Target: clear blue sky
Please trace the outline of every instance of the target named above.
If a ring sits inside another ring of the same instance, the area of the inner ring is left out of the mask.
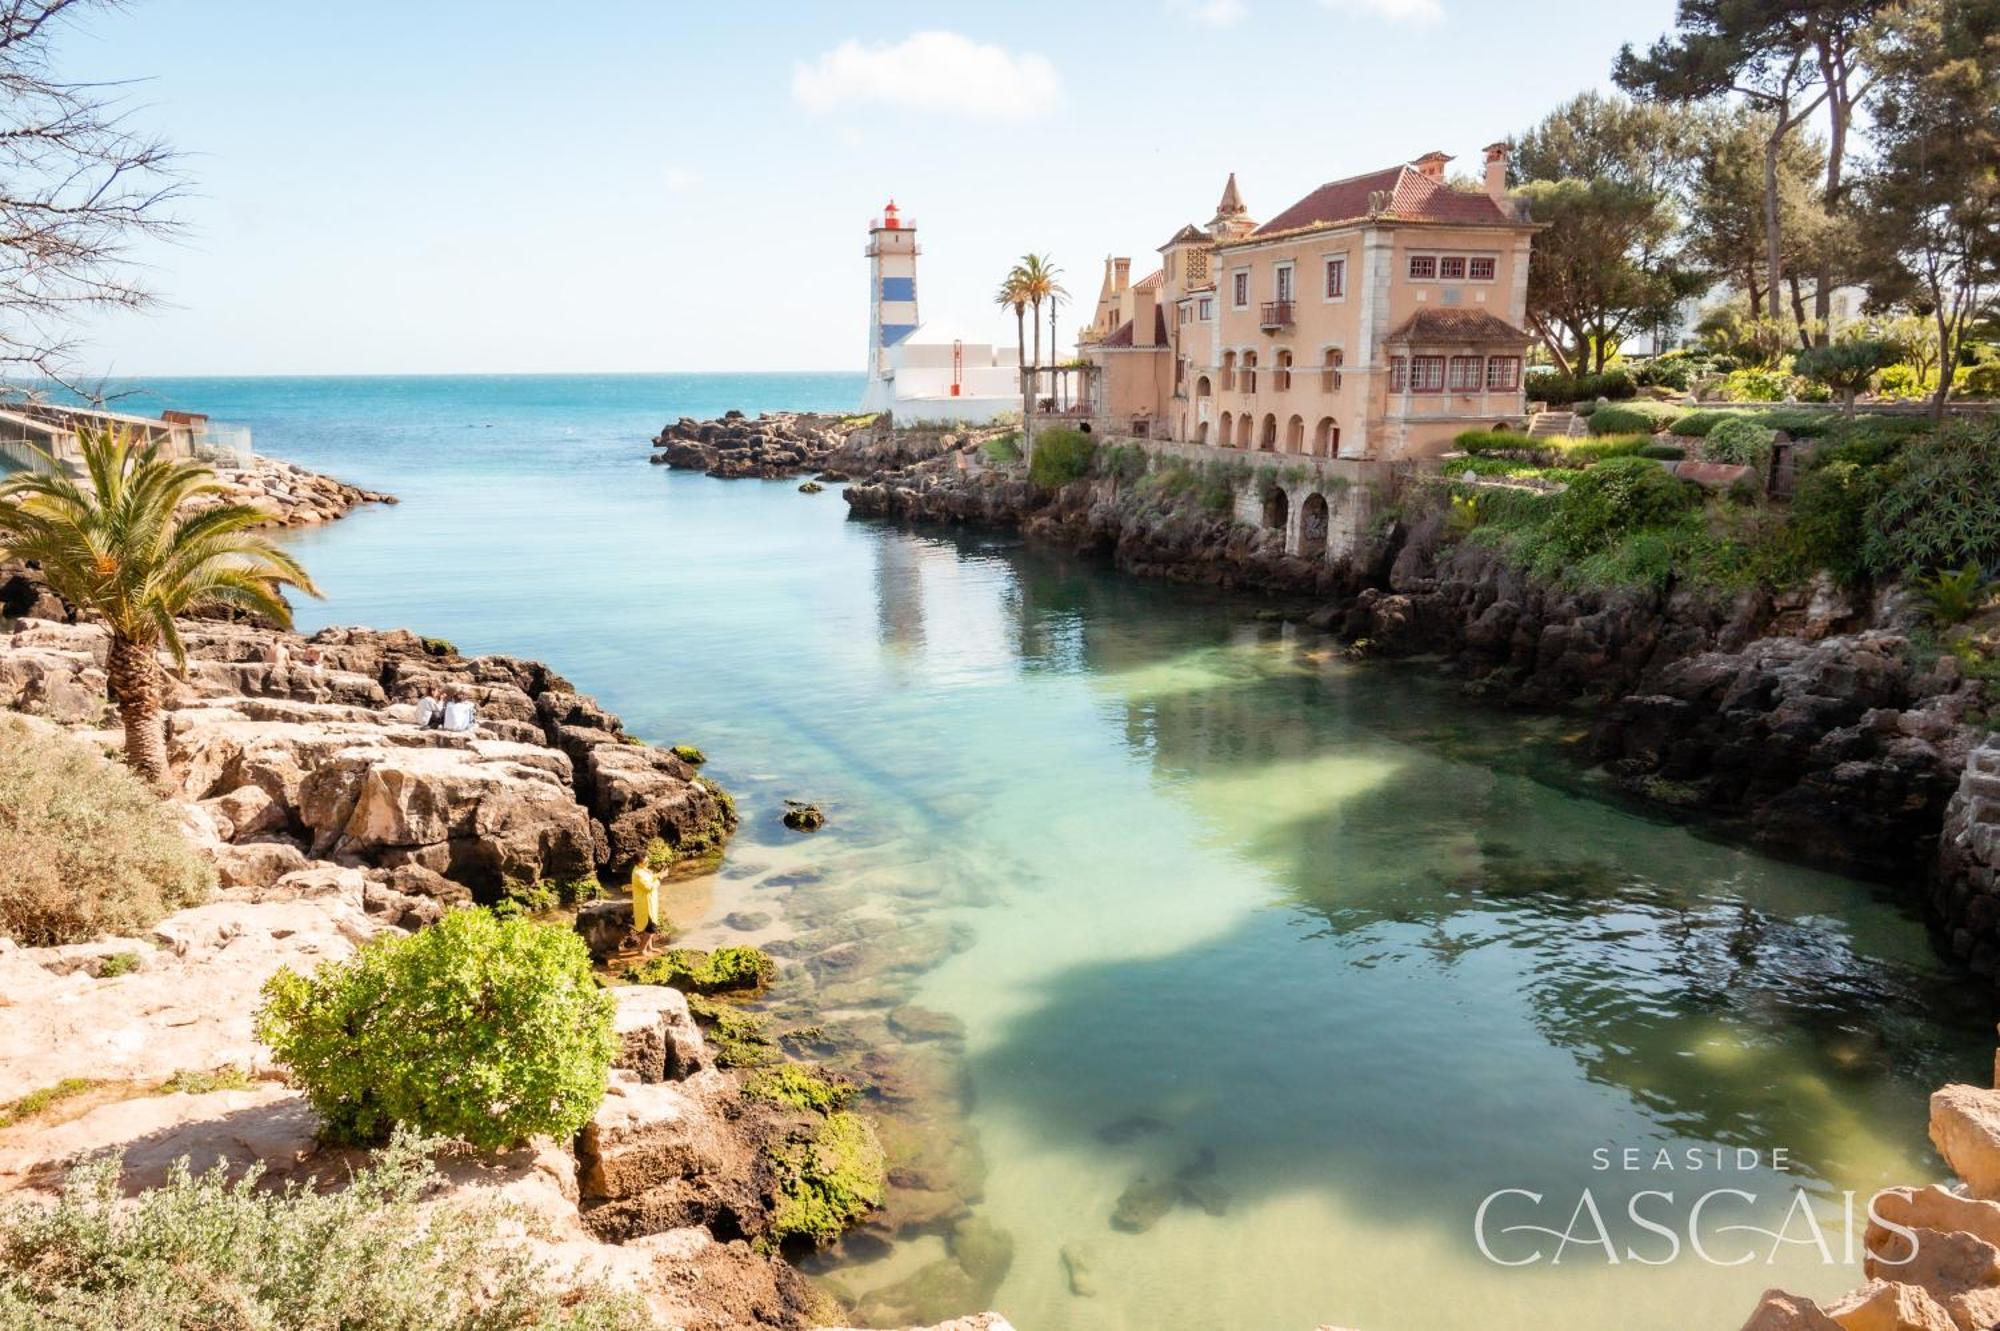
[[[92,324],[85,370],[118,374],[460,372],[859,368],[865,342],[865,224],[892,193],[921,227],[924,316],[1007,339],[990,294],[1010,261],[1028,248],[1051,252],[1082,301],[1094,296],[1106,252],[1132,254],[1137,276],[1180,223],[1207,220],[1226,172],[1236,170],[1252,214],[1266,218],[1320,182],[1443,148],[1475,171],[1479,146],[1525,127],[1571,92],[1602,85],[1620,42],[1650,40],[1669,24],[1673,0],[1588,5],[1482,0],[1131,0],[1124,4],[670,3],[612,0],[566,5],[460,0],[281,5],[213,0],[142,0],[61,39],[60,72],[79,79],[143,78],[134,114],[185,150],[196,194],[183,208],[190,235],[142,254],[167,308]]]

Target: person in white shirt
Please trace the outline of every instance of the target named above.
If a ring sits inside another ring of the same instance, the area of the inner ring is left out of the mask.
[[[440,725],[445,705],[436,697],[427,695],[420,698],[416,704],[415,723],[421,728],[434,728]]]
[[[442,716],[442,728],[447,731],[460,732],[469,731],[474,727],[476,715],[474,704],[461,693],[457,693],[444,706]]]

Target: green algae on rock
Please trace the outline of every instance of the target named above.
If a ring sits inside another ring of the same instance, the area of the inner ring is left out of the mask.
[[[780,1240],[799,1238],[817,1245],[835,1240],[846,1227],[880,1204],[886,1191],[886,1165],[882,1148],[868,1120],[850,1111],[837,1110],[827,1115],[808,1140],[773,1146],[768,1150],[777,1178],[774,1229]]]
[[[636,983],[669,986],[691,994],[709,994],[757,989],[769,981],[775,973],[775,963],[759,948],[748,946],[727,946],[708,953],[692,948],[675,948],[625,969],[623,978]]]

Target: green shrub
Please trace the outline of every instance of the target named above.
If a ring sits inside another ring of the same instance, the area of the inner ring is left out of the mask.
[[[870,1123],[850,1111],[837,1110],[827,1115],[809,1140],[774,1146],[769,1152],[777,1179],[773,1226],[780,1240],[800,1238],[817,1245],[829,1242],[883,1201],[886,1185],[886,1165],[883,1150]]]
[[[119,952],[105,956],[99,964],[95,973],[96,978],[105,979],[120,977],[138,971],[142,958],[135,952]]]
[[[1011,464],[1019,461],[1021,457],[1020,436],[1018,430],[1009,432],[988,441],[981,445],[981,451],[988,460],[996,464]]]
[[[2000,360],[1988,361],[1960,369],[1955,377],[1955,390],[1965,396],[1977,398],[1989,398],[2000,396]]]
[[[1778,370],[1758,367],[1730,371],[1724,378],[1716,396],[1725,401],[1780,402],[1794,387],[1791,376]]]
[[[751,946],[728,946],[710,953],[691,948],[676,948],[627,968],[624,973],[625,978],[636,983],[669,986],[687,993],[706,994],[760,988],[775,975],[775,964],[762,950]]]
[[[1637,385],[1624,369],[1612,369],[1599,374],[1566,374],[1554,372],[1536,374],[1527,379],[1526,394],[1529,399],[1546,402],[1552,407],[1576,404],[1594,404],[1599,398],[1617,401],[1634,397]]]
[[[1918,581],[1918,590],[1934,623],[1942,627],[1949,627],[1965,622],[1981,611],[1992,598],[1994,586],[1977,564],[1968,564],[1955,570],[1941,570]]]
[[[1065,428],[1050,428],[1033,437],[1029,477],[1038,485],[1051,489],[1060,488],[1091,474],[1097,446],[1090,436],[1077,430]]]
[[[1600,407],[1589,419],[1589,429],[1592,434],[1642,434],[1655,433],[1671,427],[1672,422],[1686,414],[1683,410],[1662,404],[1634,402],[1625,405]]]
[[[215,884],[214,869],[187,844],[167,807],[137,777],[84,744],[16,716],[0,715],[0,934],[32,947],[71,943],[106,934],[130,935],[148,928],[170,912],[204,901]]]
[[[1117,444],[1099,451],[1096,456],[1096,464],[1099,474],[1120,479],[1127,482],[1136,481],[1148,472],[1148,456],[1144,448],[1135,444]]]
[[[1823,567],[1845,584],[1860,581],[1868,571],[1864,555],[1868,513],[1881,483],[1877,471],[1858,462],[1838,457],[1816,457],[1798,477],[1791,505],[1789,535],[1798,556],[1797,572],[1802,578]]]
[[[540,1133],[566,1138],[587,1122],[603,1095],[613,1049],[612,1000],[597,984],[583,940],[572,929],[497,918],[484,909],[461,909],[414,935],[378,937],[345,961],[323,963],[309,979],[283,968],[266,984],[257,1030],[305,1092],[334,1140],[363,1144],[383,1141],[398,1127],[463,1139],[482,1149],[501,1149]]]
[[[453,657],[459,655],[457,647],[450,640],[439,637],[421,637],[420,643],[424,651],[429,655],[436,657]]]
[[[1845,400],[1851,401],[1854,395],[1868,388],[1876,373],[1894,363],[1897,358],[1896,347],[1888,341],[1862,338],[1839,341],[1802,350],[1794,359],[1794,371],[1830,389],[1839,391]]]
[[[0,1128],[5,1128],[35,1115],[55,1105],[87,1093],[102,1084],[97,1080],[81,1077],[69,1077],[49,1086],[40,1088],[5,1104],[0,1104]],[[4,1251],[4,1244],[0,1244],[0,1251]]]
[[[701,766],[707,761],[705,754],[701,749],[693,745],[685,744],[672,746],[670,752],[682,761],[693,766]]]
[[[1698,502],[1698,490],[1674,477],[1656,462],[1636,457],[1607,459],[1582,474],[1560,495],[1548,535],[1552,546],[1564,557],[1575,558],[1602,551],[1630,532],[1675,521]]]
[[[230,1065],[213,1069],[181,1069],[160,1085],[159,1091],[164,1094],[183,1093],[193,1095],[200,1095],[229,1090],[242,1090],[250,1088],[254,1083],[249,1071],[239,1066]]]
[[[1950,421],[1934,434],[1910,441],[1884,468],[1883,488],[1870,507],[1864,551],[1870,568],[1877,573],[1912,573],[1973,563],[1985,567],[2000,561],[2000,483],[2000,420]]]
[[[594,1286],[572,1289],[559,1270],[524,1256],[512,1238],[525,1217],[509,1206],[447,1203],[444,1215],[421,1203],[437,1182],[423,1142],[401,1139],[338,1190],[273,1189],[256,1169],[232,1184],[224,1166],[193,1177],[182,1162],[162,1187],[123,1197],[118,1159],[96,1159],[71,1171],[55,1204],[13,1203],[0,1213],[0,1325],[94,1331],[153,1331],[369,1328],[436,1331],[637,1331],[651,1325],[637,1301]]]
[[[1706,461],[1746,466],[1761,477],[1767,472],[1775,439],[1774,431],[1745,416],[1717,423],[1703,439],[1701,454]]]
[[[1584,441],[1557,440],[1552,459],[1556,465],[1587,466],[1610,458],[1635,456],[1651,442],[1651,435],[1641,433],[1628,435],[1608,435]]]
[[[1680,436],[1700,438],[1705,437],[1714,426],[1740,413],[1712,410],[1696,410],[1679,417],[1672,426],[1672,433]]]
[[[1687,451],[1680,445],[1661,443],[1648,443],[1638,450],[1637,456],[1658,460],[1673,461],[1684,460]]]
[[[1500,452],[1519,453],[1524,455],[1544,453],[1543,441],[1532,439],[1524,433],[1506,430],[1467,430],[1456,436],[1454,442],[1458,449],[1473,454]]]

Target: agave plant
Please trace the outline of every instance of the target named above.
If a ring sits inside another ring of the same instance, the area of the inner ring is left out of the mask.
[[[156,445],[139,446],[125,430],[85,429],[79,439],[87,476],[75,479],[50,457],[48,471],[19,474],[0,482],[0,556],[37,562],[51,589],[85,614],[102,621],[112,633],[108,669],[125,734],[127,761],[144,779],[158,785],[166,774],[161,649],[183,667],[186,653],[175,617],[198,609],[229,606],[247,609],[289,628],[291,616],[281,588],[291,585],[317,597],[318,591],[298,560],[251,530],[268,516],[247,504],[223,503],[195,512],[189,501],[226,492],[211,470],[200,464],[161,457]]]

